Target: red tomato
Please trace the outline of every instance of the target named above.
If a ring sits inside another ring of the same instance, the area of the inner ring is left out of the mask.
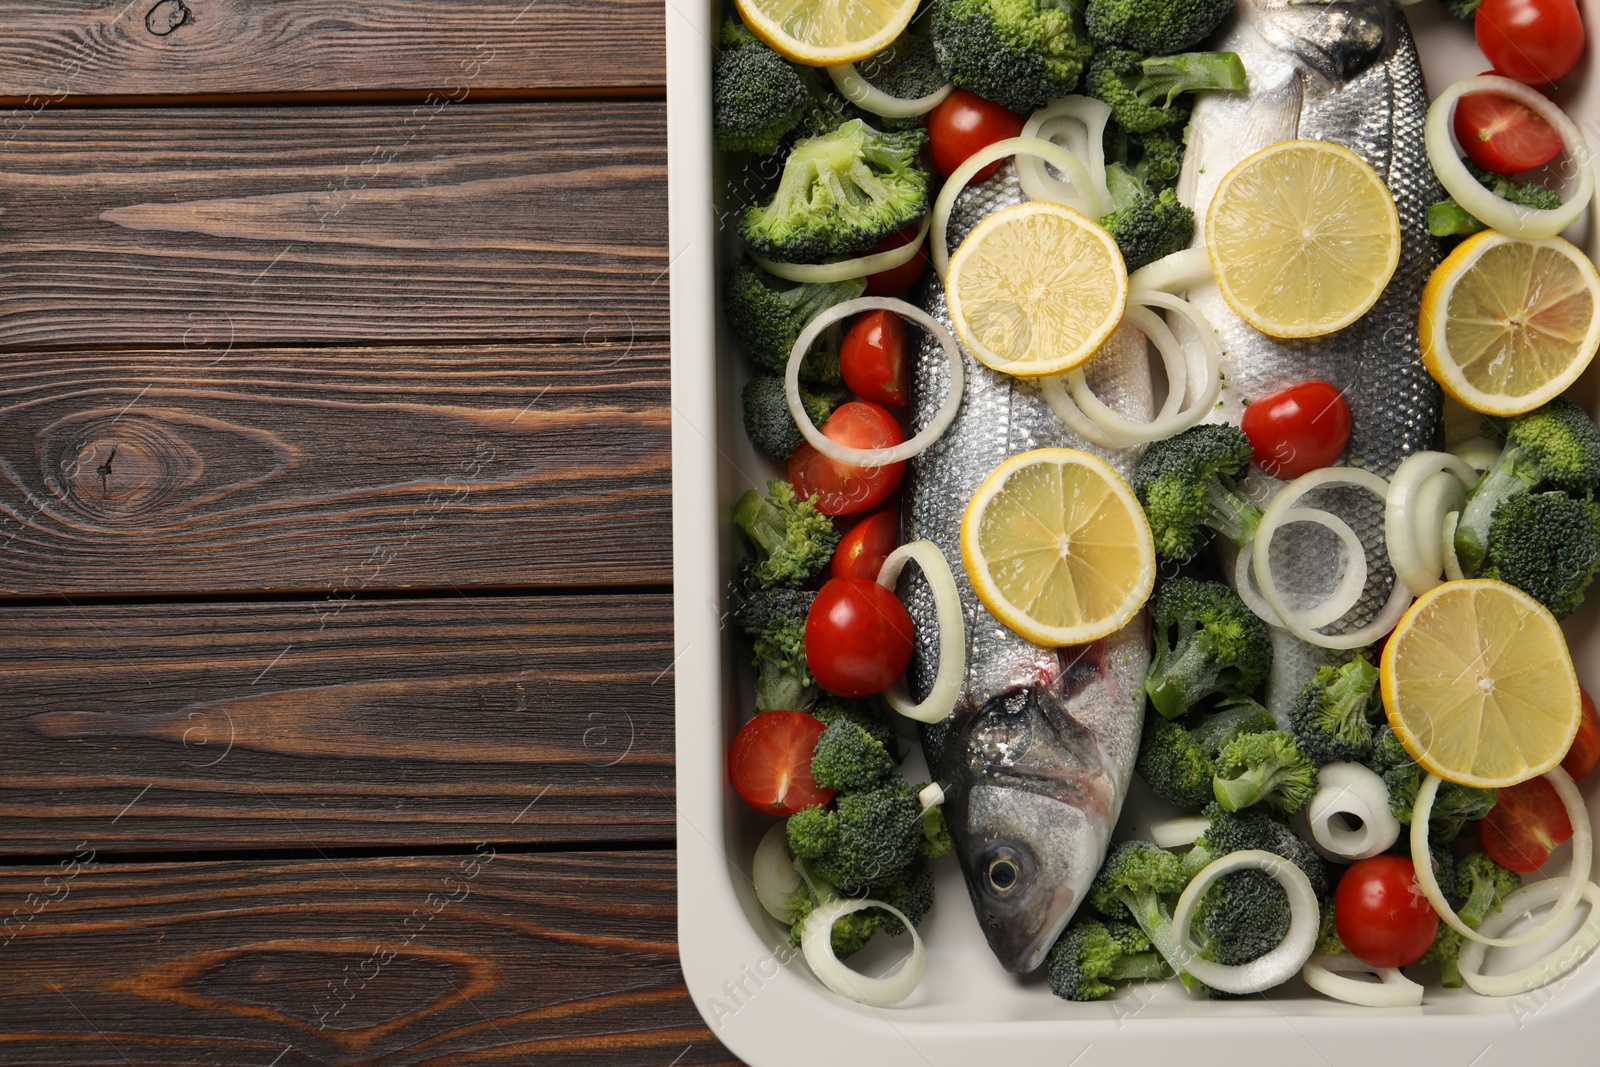
[[[899,544],[899,516],[897,510],[887,510],[867,517],[853,527],[842,536],[831,562],[831,575],[837,578],[857,578],[875,582],[885,559]]]
[[[927,125],[932,159],[939,172],[948,178],[962,162],[980,149],[1004,139],[1020,136],[1025,122],[1024,116],[963,89],[956,89],[928,115]],[[972,180],[981,181],[995,173],[1004,161],[998,160],[977,171]]]
[[[847,697],[862,697],[881,692],[905,673],[912,653],[913,625],[909,614],[894,593],[872,581],[856,578],[832,578],[821,588],[808,614],[805,631],[805,646],[808,666],[819,685],[828,692]]]
[[[905,292],[920,279],[929,262],[927,246],[925,241],[915,255],[904,264],[866,277],[865,295],[876,296],[891,296]],[[921,224],[915,223],[885,238],[867,254],[873,254],[901,247],[915,238],[920,230]]]
[[[1457,104],[1454,116],[1454,127],[1456,139],[1471,161],[1480,167],[1499,174],[1511,175],[1543,166],[1559,154],[1562,147],[1561,135],[1544,118],[1520,102],[1495,93],[1473,93],[1462,97]]]
[[[903,319],[892,311],[877,309],[865,313],[853,324],[843,340],[840,353],[841,367],[846,385],[860,398],[885,406],[902,407],[907,406],[909,390],[906,351],[906,327]]]
[[[1584,778],[1593,771],[1600,758],[1600,718],[1597,714],[1596,706],[1587,690],[1580,688],[1583,715],[1577,735],[1561,766],[1575,780]]]
[[[1245,408],[1241,426],[1255,450],[1254,463],[1272,476],[1287,480],[1335,463],[1345,450],[1351,431],[1351,410],[1340,389],[1325,381],[1309,380],[1252,401]]]
[[[816,495],[818,509],[829,515],[852,514],[874,508],[898,488],[906,465],[904,461],[876,467],[855,467],[839,463],[821,454],[810,443],[802,443],[791,456],[788,465],[789,478],[801,500]],[[904,432],[893,416],[882,406],[866,401],[852,401],[838,407],[821,430],[831,440],[852,447],[865,449],[891,447],[905,441]]]
[[[785,817],[811,805],[828,803],[834,791],[819,787],[812,778],[811,763],[814,747],[825,727],[820,721],[800,711],[775,710],[760,713],[744,725],[737,735],[729,752],[729,772],[736,791],[751,806],[764,813]]]
[[[1484,852],[1501,865],[1521,873],[1529,873],[1539,868],[1559,845],[1571,838],[1573,831],[1567,812],[1553,786],[1542,776],[1499,790],[1496,804],[1479,824],[1479,836]]]
[[[1476,14],[1474,24],[1475,38],[1480,48],[1500,74],[1526,84],[1537,85],[1557,81],[1575,68],[1584,50],[1585,33],[1575,0],[1484,0]]]
[[[1413,861],[1407,856],[1384,854],[1356,862],[1345,871],[1334,893],[1334,923],[1339,937],[1354,956],[1374,967],[1399,967],[1415,962],[1427,951],[1437,932],[1439,917],[1416,882]]]

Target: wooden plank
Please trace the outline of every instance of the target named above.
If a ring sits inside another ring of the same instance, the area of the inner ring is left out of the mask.
[[[457,0],[445,4],[415,0],[303,0],[289,5],[244,0],[56,0],[47,6],[7,0],[0,4],[0,97],[23,109],[74,98],[128,95],[325,93],[467,89],[475,93],[658,88],[664,85],[664,7],[656,0]]]
[[[0,184],[5,190],[0,248],[0,348],[127,345],[185,347],[197,338],[230,337],[235,347],[261,344],[640,339],[665,337],[667,323],[665,113],[661,103],[620,101],[458,105],[442,97],[440,104],[399,107],[44,111],[0,142]]]
[[[116,865],[93,859],[88,843],[67,866],[0,869],[0,914],[19,916],[1,937],[0,1061],[41,1065],[219,1063],[280,1067],[355,1062],[394,1065],[681,1065],[737,1062],[706,1027],[689,998],[677,963],[672,853],[510,855],[487,846],[460,856],[332,861]]]
[[[119,851],[255,846],[393,845],[448,842],[660,841],[672,838],[674,817],[671,598],[665,595],[363,602],[334,597],[295,603],[140,605],[0,610],[0,851],[22,856],[62,851],[82,839]]]
[[[671,582],[668,350],[660,343],[437,349],[403,348],[229,349],[226,336],[195,333],[189,348],[173,351],[0,354],[0,595],[80,595],[306,591],[342,596],[374,589],[639,584]]]

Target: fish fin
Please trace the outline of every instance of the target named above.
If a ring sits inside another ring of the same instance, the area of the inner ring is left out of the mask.
[[[1298,138],[1304,94],[1304,74],[1296,68],[1284,84],[1262,94],[1251,103],[1245,117],[1245,126],[1238,151],[1241,158],[1281,142]]]

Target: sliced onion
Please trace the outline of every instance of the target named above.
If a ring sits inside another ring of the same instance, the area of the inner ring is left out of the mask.
[[[1206,247],[1196,247],[1174,253],[1153,262],[1132,273],[1129,278],[1130,290],[1152,290],[1176,293],[1210,283],[1215,276],[1209,252]]]
[[[1104,449],[1115,450],[1131,447],[1137,442],[1106,430],[1089,418],[1077,405],[1068,393],[1063,374],[1037,379],[1041,393],[1054,412],[1068,428],[1085,440]]]
[[[1313,845],[1324,857],[1339,862],[1350,862],[1371,857],[1386,851],[1398,840],[1401,828],[1390,809],[1388,788],[1381,777],[1365,766],[1347,761],[1323,765],[1318,772],[1318,786],[1305,811]],[[1359,830],[1349,826],[1349,815],[1361,821]]]
[[[1410,836],[1411,853],[1418,883],[1442,920],[1472,942],[1498,947],[1513,947],[1533,943],[1552,933],[1573,911],[1589,883],[1593,840],[1588,811],[1571,777],[1558,766],[1544,774],[1563,802],[1573,828],[1571,866],[1554,907],[1543,922],[1522,934],[1503,938],[1490,936],[1466,925],[1446,901],[1433,874],[1428,848],[1428,821],[1441,779],[1430,772],[1419,789],[1414,805]]]
[[[1447,580],[1458,581],[1466,579],[1455,549],[1454,540],[1460,517],[1460,512],[1452,512],[1446,515],[1441,534],[1441,552],[1444,572]]]
[[[1086,197],[1098,197],[1087,169],[1081,161],[1066,149],[1049,141],[1034,137],[1014,137],[999,141],[980,149],[960,164],[943,185],[932,210],[932,230],[931,245],[933,266],[942,280],[948,268],[949,254],[947,232],[950,214],[957,197],[976,172],[989,164],[1014,155],[1039,156],[1065,174],[1074,185],[1084,190]],[[1085,209],[1085,214],[1098,218],[1103,212]]]
[[[1024,192],[1031,200],[1051,200],[1082,205],[1085,212],[1097,218],[1110,210],[1111,200],[1105,179],[1104,132],[1112,113],[1108,104],[1090,97],[1075,95],[1060,99],[1033,113],[1023,127],[1021,136],[1055,142],[1058,136],[1066,142],[1064,147],[1083,163],[1087,170],[1099,203],[1088,203],[1074,184],[1065,187],[1061,180],[1050,175],[1043,161],[1034,155],[1018,158],[1016,165],[1019,181]]]
[[[1425,987],[1404,976],[1398,968],[1370,966],[1352,955],[1312,955],[1300,973],[1308,986],[1333,998],[1366,1007],[1384,1008],[1419,1007],[1422,1003]],[[1347,978],[1342,972],[1356,972],[1374,974],[1380,982],[1370,982]]]
[[[1290,508],[1281,513],[1269,529],[1263,519],[1262,528],[1267,528],[1269,537],[1280,528],[1300,521],[1321,526],[1339,538],[1344,547],[1349,561],[1335,589],[1314,607],[1307,609],[1290,608],[1279,610],[1280,617],[1306,628],[1313,629],[1338,621],[1358,604],[1368,576],[1364,547],[1352,528],[1341,518],[1321,509],[1305,508]]]
[[[751,878],[759,901],[767,912],[781,922],[790,923],[793,918],[787,901],[800,886],[802,881],[787,844],[786,823],[780,822],[771,826],[759,843],[753,856]]]
[[[1313,471],[1297,479],[1278,493],[1265,512],[1253,544],[1254,568],[1262,592],[1281,618],[1285,626],[1304,641],[1324,648],[1351,649],[1371,644],[1394,627],[1413,599],[1405,584],[1397,577],[1388,601],[1371,622],[1351,632],[1337,635],[1324,634],[1302,623],[1303,614],[1291,614],[1280,597],[1272,574],[1269,553],[1272,533],[1285,521],[1284,516],[1306,492],[1331,484],[1346,484],[1369,490],[1383,500],[1388,496],[1388,483],[1376,474],[1359,468],[1331,467]],[[1361,557],[1365,567],[1364,550]]]
[[[1209,828],[1210,820],[1203,816],[1184,816],[1159,821],[1150,825],[1150,840],[1159,847],[1169,849],[1192,845]]]
[[[1459,512],[1465,504],[1465,493],[1476,485],[1479,475],[1460,457],[1445,452],[1423,451],[1407,457],[1394,472],[1385,501],[1385,537],[1388,554],[1396,576],[1416,596],[1440,584],[1443,557],[1439,535],[1449,511]]]
[[[804,438],[822,454],[840,463],[857,467],[877,467],[905,461],[923,451],[939,438],[953,420],[960,405],[964,386],[964,366],[957,344],[947,329],[923,310],[902,300],[884,297],[863,297],[838,304],[818,314],[797,337],[786,370],[785,385],[788,408]],[[859,449],[843,445],[824,436],[805,413],[799,393],[799,372],[801,363],[818,335],[833,323],[860,312],[875,309],[890,310],[919,325],[941,343],[949,362],[950,382],[944,402],[931,421],[911,440],[889,448]]]
[[[1320,929],[1319,903],[1307,876],[1293,863],[1273,853],[1261,850],[1242,850],[1226,854],[1203,868],[1190,882],[1178,899],[1173,918],[1175,960],[1168,961],[1207,985],[1226,993],[1249,994],[1277,986],[1297,974],[1311,955]],[[1284,888],[1289,900],[1292,923],[1282,942],[1260,957],[1242,965],[1226,965],[1200,958],[1199,949],[1189,938],[1189,926],[1199,899],[1216,879],[1241,867],[1259,869],[1270,875]]]
[[[863,110],[888,118],[914,118],[930,111],[953,92],[954,86],[949,84],[923,97],[911,99],[897,97],[875,87],[860,74],[852,62],[828,66],[826,70],[839,92],[850,102]]]
[[[923,787],[919,792],[918,797],[920,806],[925,810],[929,808],[941,806],[946,798],[944,789],[939,783],[933,782]]]
[[[1593,197],[1595,186],[1592,153],[1580,130],[1557,105],[1531,87],[1501,76],[1485,75],[1461,79],[1447,88],[1430,106],[1425,125],[1425,143],[1430,162],[1444,189],[1467,211],[1489,228],[1519,239],[1530,240],[1552,238],[1577,221]],[[1455,108],[1462,95],[1484,91],[1516,100],[1544,118],[1560,134],[1568,156],[1577,168],[1578,185],[1572,196],[1556,209],[1538,209],[1514,205],[1483,186],[1466,168],[1450,135]]]
[[[926,954],[920,936],[905,915],[893,907],[878,901],[846,898],[820,905],[807,918],[802,935],[802,948],[805,959],[815,975],[830,991],[854,1001],[876,1007],[889,1007],[904,1001],[915,989],[925,972]],[[910,953],[893,974],[878,978],[862,975],[842,963],[834,953],[831,935],[833,924],[844,916],[873,907],[882,909],[899,920],[910,935],[912,943]]]
[[[1584,923],[1568,940],[1536,962],[1513,973],[1500,975],[1484,975],[1480,972],[1489,946],[1477,941],[1463,946],[1457,963],[1465,985],[1482,995],[1503,997],[1519,995],[1541,987],[1570,972],[1600,943],[1600,886],[1588,881],[1583,888],[1583,897],[1590,907]],[[1486,916],[1481,928],[1486,934],[1498,934],[1514,921],[1535,908],[1556,899],[1562,882],[1542,881],[1517,889],[1505,899],[1500,912]]]
[[[915,257],[921,249],[930,230],[931,216],[925,216],[915,238],[908,244],[862,257],[820,264],[796,264],[770,260],[747,248],[746,252],[754,263],[769,274],[790,281],[813,284],[827,284],[865,277],[901,266]]]
[[[1249,545],[1236,552],[1234,567],[1234,587],[1241,599],[1252,612],[1271,626],[1282,629],[1286,628],[1276,609],[1266,601],[1255,580],[1253,569],[1254,554]]]
[[[1501,447],[1481,438],[1476,438],[1465,442],[1449,452],[1460,459],[1480,475],[1490,469],[1497,460],[1502,450]]]
[[[938,723],[945,719],[955,707],[965,679],[966,633],[960,597],[951,568],[937,545],[927,539],[897,547],[885,560],[877,577],[878,584],[892,591],[907,561],[916,561],[932,591],[939,633],[939,656],[936,677],[925,699],[919,703],[911,702],[904,678],[899,679],[883,694],[886,702],[899,714],[923,723]]]

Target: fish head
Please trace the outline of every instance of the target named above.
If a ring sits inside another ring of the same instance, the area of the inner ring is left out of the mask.
[[[1333,85],[1345,84],[1366,70],[1386,60],[1400,39],[1393,0],[1239,0],[1238,12],[1269,44],[1294,58]]]

